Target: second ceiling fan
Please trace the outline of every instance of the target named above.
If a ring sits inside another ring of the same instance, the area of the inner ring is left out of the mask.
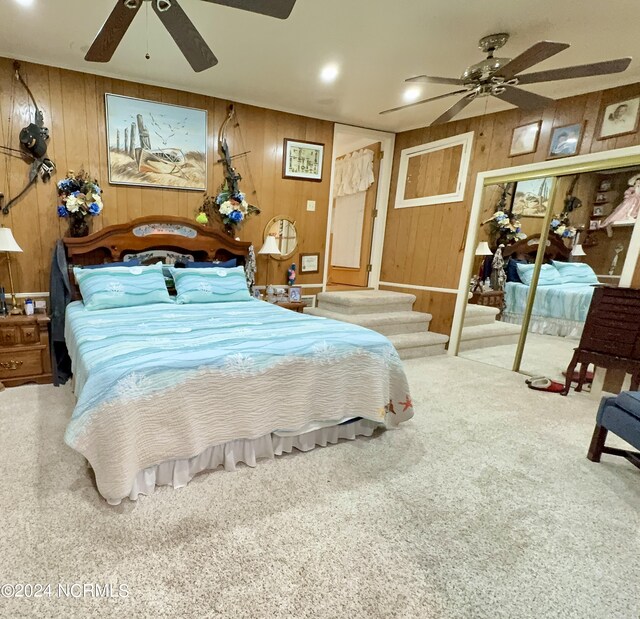
[[[419,82],[462,86],[459,90],[383,111],[381,115],[456,95],[463,95],[461,99],[430,124],[432,125],[443,124],[452,119],[476,98],[488,96],[493,96],[526,110],[540,109],[552,104],[555,100],[518,88],[516,86],[544,82],[610,74],[625,71],[632,59],[628,57],[583,65],[522,74],[522,72],[568,48],[570,44],[547,41],[540,41],[513,59],[494,57],[494,52],[504,46],[510,36],[506,32],[483,37],[479,42],[479,48],[488,55],[486,59],[468,67],[460,78],[435,77],[423,75],[407,79],[406,82]]]
[[[85,60],[95,62],[109,62],[144,2],[151,2],[153,9],[180,49],[195,72],[200,72],[216,65],[218,60],[177,0],[118,0],[117,4],[105,22],[86,55]],[[282,19],[288,19],[296,0],[226,0],[202,0],[209,2]]]

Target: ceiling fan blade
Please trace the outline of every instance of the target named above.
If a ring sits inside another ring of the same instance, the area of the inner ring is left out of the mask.
[[[405,82],[417,82],[424,83],[441,84],[456,85],[460,85],[464,84],[464,81],[460,79],[454,78],[437,77],[431,76],[422,75],[406,79]]]
[[[459,94],[467,93],[467,90],[459,90],[453,92],[430,98],[418,101],[408,104],[390,109],[380,112],[381,115],[386,114],[419,105],[429,102],[441,99],[451,96]]]
[[[219,62],[194,25],[176,0],[171,0],[169,8],[162,10],[156,1],[152,2],[152,7],[176,43],[195,72],[201,72],[214,66]]]
[[[443,124],[447,122],[463,110],[466,106],[470,104],[474,97],[467,96],[462,98],[455,104],[432,122],[430,126]]]
[[[555,102],[553,99],[539,95],[534,93],[510,86],[505,86],[505,91],[502,93],[494,96],[513,105],[526,110],[537,110],[549,106]]]
[[[570,44],[548,41],[540,41],[509,62],[495,74],[507,80],[512,78],[517,74],[570,47]]]
[[[112,57],[140,8],[142,3],[140,3],[132,8],[127,7],[124,0],[118,0],[114,9],[105,22],[90,48],[85,56],[85,60],[93,62],[108,62]]]
[[[518,76],[518,84],[527,84],[558,80],[587,77],[616,73],[625,71],[631,62],[632,57],[628,57],[618,59],[576,66],[537,72]]]
[[[288,19],[297,0],[207,0],[203,0],[205,1],[265,15],[281,19]]]

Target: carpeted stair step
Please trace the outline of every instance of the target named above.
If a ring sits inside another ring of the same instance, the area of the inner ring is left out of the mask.
[[[408,359],[439,355],[445,353],[445,345],[449,340],[448,336],[432,332],[423,332],[421,333],[413,333],[393,335],[388,337],[398,352],[401,359]]]
[[[431,314],[410,311],[363,314],[347,314],[331,311],[319,307],[317,308],[305,308],[304,313],[342,321],[363,326],[387,336],[408,333],[423,332],[428,331],[430,322],[432,318]]]
[[[513,344],[518,342],[522,326],[503,322],[495,321],[492,323],[473,326],[464,326],[462,331],[459,351],[504,345]]]
[[[464,323],[464,327],[468,327],[486,324],[491,324],[496,321],[496,318],[500,311],[497,307],[492,307],[475,304],[468,304],[465,312]]]
[[[358,314],[367,314],[389,312],[410,312],[416,299],[415,295],[388,291],[372,290],[358,290],[360,291],[336,292],[324,292],[317,295],[318,308],[332,312],[351,315]]]

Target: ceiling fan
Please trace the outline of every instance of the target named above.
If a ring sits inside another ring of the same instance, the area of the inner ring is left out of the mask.
[[[446,123],[459,113],[476,98],[489,96],[493,96],[523,109],[530,110],[542,108],[554,102],[554,100],[516,87],[516,86],[543,82],[610,74],[624,71],[629,65],[632,59],[628,57],[595,63],[523,74],[520,73],[568,48],[570,44],[547,41],[539,41],[514,59],[494,57],[494,52],[504,46],[510,37],[505,32],[484,37],[479,42],[479,48],[488,55],[486,59],[468,67],[459,79],[455,78],[434,77],[424,75],[407,79],[406,82],[423,82],[437,84],[460,85],[462,89],[380,112],[385,114],[455,95],[464,95],[461,99],[430,124],[435,125]]]
[[[216,65],[218,60],[182,8],[177,0],[118,0],[114,9],[108,18],[85,56],[85,60],[95,62],[109,62],[114,53],[144,2],[151,2],[153,9],[180,49],[195,72],[200,72]],[[204,1],[287,20],[297,0],[202,0]]]

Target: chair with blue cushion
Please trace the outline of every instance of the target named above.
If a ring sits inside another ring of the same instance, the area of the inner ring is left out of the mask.
[[[587,457],[594,462],[600,462],[602,453],[624,457],[640,469],[640,453],[628,450],[604,446],[609,430],[636,448],[640,450],[640,391],[626,391],[614,397],[607,397],[602,399],[597,416],[596,424]]]

